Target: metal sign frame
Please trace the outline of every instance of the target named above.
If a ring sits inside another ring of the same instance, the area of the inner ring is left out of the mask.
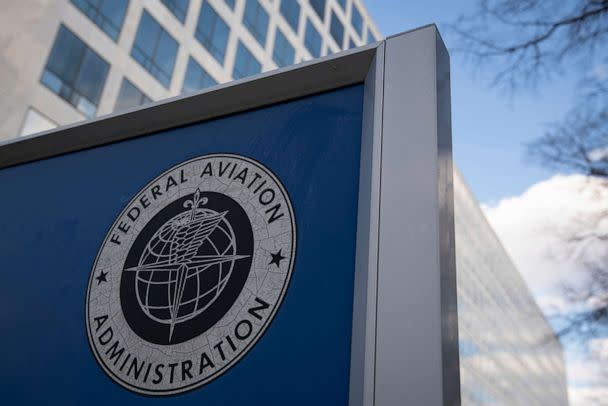
[[[452,172],[449,57],[435,25],[430,25],[387,38],[383,41],[328,57],[217,86],[186,97],[176,97],[125,112],[106,116],[0,144],[0,169],[25,163],[150,134],[155,132],[274,104],[358,83],[364,83],[364,99],[359,192],[349,400],[351,406],[412,404],[429,405],[460,405]]]

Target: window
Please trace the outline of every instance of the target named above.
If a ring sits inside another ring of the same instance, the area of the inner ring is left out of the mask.
[[[115,41],[117,41],[123,24],[128,4],[128,0],[71,0],[72,3],[110,37]]]
[[[161,0],[164,5],[171,11],[180,22],[184,23],[187,15],[189,4],[189,0]]]
[[[326,0],[309,0],[310,5],[322,21],[323,21],[324,17]]]
[[[335,13],[332,10],[330,30],[331,35],[338,45],[339,48],[342,48],[344,40],[344,27],[342,23]]]
[[[224,63],[226,47],[230,30],[228,26],[211,6],[206,2],[204,2],[200,13],[195,35],[198,40],[214,57],[220,64]]]
[[[305,36],[305,45],[308,50],[313,57],[318,58],[321,52],[321,45],[322,39],[319,33],[313,25],[309,19],[307,22]]]
[[[293,47],[288,40],[281,31],[277,28],[275,39],[273,54],[273,59],[277,66],[282,67],[293,64],[295,56],[295,51]]]
[[[131,56],[136,60],[163,85],[168,88],[170,83],[174,67],[178,46],[177,42],[159,24],[146,10],[142,15],[136,37],[131,52]]]
[[[377,40],[371,30],[368,27],[367,34],[367,44],[369,44],[377,41]]]
[[[234,69],[233,74],[233,78],[238,79],[256,74],[261,72],[261,64],[239,40],[236,56]]]
[[[353,40],[353,38],[350,38],[349,41],[349,49],[356,48],[357,46]]]
[[[94,117],[106,79],[109,68],[109,64],[64,26],[61,25],[56,38],[41,78],[41,83],[72,105],[88,117]]]
[[[290,25],[296,34],[298,31],[298,26],[300,11],[300,6],[296,0],[281,0],[280,8],[280,12],[283,16],[289,25]]]
[[[345,10],[346,10],[346,0],[337,0],[337,1],[342,9]]]
[[[122,110],[142,105],[153,101],[147,96],[128,80],[124,77],[123,79],[120,90],[115,106],[114,111]]]
[[[182,88],[183,93],[196,91],[204,88],[212,86],[218,83],[190,56],[189,60],[185,78]]]
[[[258,0],[247,0],[243,19],[243,23],[257,41],[264,47],[265,47],[269,18],[268,14],[260,4]]]
[[[229,6],[232,10],[234,10],[235,4],[235,0],[224,0],[224,3]]]
[[[352,11],[351,22],[353,27],[360,37],[362,38],[363,34],[363,19],[359,10],[357,6],[353,3],[352,6]]]

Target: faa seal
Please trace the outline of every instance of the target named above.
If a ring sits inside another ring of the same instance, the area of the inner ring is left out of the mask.
[[[268,327],[282,302],[292,274],[296,247],[295,218],[287,192],[276,176],[260,163],[238,155],[225,154],[203,156],[177,165],[150,182],[133,198],[116,219],[100,248],[89,279],[86,301],[86,326],[91,349],[103,370],[116,382],[128,389],[148,395],[170,395],[196,388],[213,380],[231,367],[253,347]]]

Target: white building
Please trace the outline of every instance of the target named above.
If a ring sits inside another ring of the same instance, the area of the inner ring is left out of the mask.
[[[381,37],[360,0],[60,0],[3,0],[0,24],[0,140],[33,133],[142,104],[150,100],[159,100],[219,83],[303,61],[374,41]]]

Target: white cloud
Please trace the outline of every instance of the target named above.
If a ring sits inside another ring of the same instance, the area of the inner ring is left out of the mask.
[[[530,287],[543,311],[548,315],[562,314],[579,310],[582,306],[569,303],[564,297],[560,285],[581,283],[585,275],[582,259],[588,260],[598,254],[598,249],[605,249],[602,245],[596,243],[576,245],[566,240],[569,236],[593,229],[608,232],[608,220],[598,221],[598,213],[608,210],[608,187],[598,181],[577,175],[559,175],[534,185],[519,196],[506,198],[494,205],[482,205],[485,214],[524,278]],[[574,351],[568,354],[568,372],[570,405],[581,406],[608,405],[608,377],[606,369],[608,362],[608,337],[589,340],[586,344],[585,356],[574,356]]]
[[[560,299],[560,283],[578,283],[584,276],[580,264],[581,246],[576,248],[565,240],[573,233],[577,233],[592,221],[593,215],[608,208],[608,188],[599,186],[600,182],[578,175],[558,175],[532,186],[521,195],[503,199],[495,205],[481,205],[488,219],[526,281],[543,306],[550,304],[557,306],[566,306],[565,302]],[[543,307],[549,314],[556,310]],[[586,246],[587,251],[597,247]]]
[[[569,398],[571,406],[608,406],[608,387],[573,387],[569,388]]]

